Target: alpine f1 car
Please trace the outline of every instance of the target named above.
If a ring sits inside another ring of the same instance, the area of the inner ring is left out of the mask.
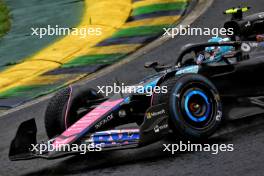
[[[252,58],[241,49],[242,43],[235,41],[220,41],[186,45],[174,65],[161,65],[156,62],[145,63],[145,67],[155,69],[157,73],[146,78],[134,86],[138,87],[135,92],[121,92],[109,98],[105,98],[95,90],[80,86],[70,86],[60,91],[51,99],[46,111],[45,120],[45,125],[49,141],[37,143],[36,136],[37,131],[36,124],[34,119],[23,122],[19,127],[16,135],[11,144],[9,155],[10,160],[22,160],[36,158],[43,158],[50,159],[80,153],[75,151],[48,150],[50,144],[53,149],[59,149],[65,145],[100,145],[101,150],[109,150],[142,147],[160,140],[172,132],[177,139],[182,138],[193,140],[203,140],[214,134],[223,121],[223,117],[229,116],[235,108],[241,107],[246,108],[251,106],[258,107],[254,110],[255,114],[263,112],[264,98],[258,98],[264,95],[264,58]],[[138,124],[135,128],[119,127],[131,123]],[[167,90],[157,94],[153,89],[160,89],[165,86]],[[228,105],[231,101],[236,103],[234,108]],[[40,151],[36,148],[40,146],[46,150]],[[213,56],[218,59],[212,61]],[[137,92],[139,87],[144,88]],[[36,150],[31,150],[33,145]]]

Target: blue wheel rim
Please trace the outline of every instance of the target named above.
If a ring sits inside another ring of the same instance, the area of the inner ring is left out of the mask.
[[[211,105],[206,94],[203,92],[199,90],[195,90],[191,91],[187,94],[184,102],[184,106],[186,113],[189,119],[190,118],[192,121],[197,122],[202,122],[206,120],[209,116],[211,109]],[[190,111],[189,106],[188,106],[190,98],[195,95],[197,95],[203,98],[206,103],[206,111],[204,116],[198,118],[198,117],[193,116],[191,112]]]

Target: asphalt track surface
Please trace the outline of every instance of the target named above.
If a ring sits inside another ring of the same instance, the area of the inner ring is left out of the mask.
[[[256,118],[251,117],[250,120],[243,119],[238,122],[233,124],[236,128],[230,132],[218,135],[209,140],[210,143],[230,143],[234,144],[235,151],[231,152],[224,152],[214,155],[208,152],[178,153],[174,155],[163,151],[162,143],[174,143],[170,138],[151,145],[145,148],[101,153],[95,153],[55,160],[40,160],[40,159],[28,161],[10,162],[8,159],[8,150],[11,140],[14,136],[18,125],[23,121],[33,117],[37,119],[38,133],[38,138],[44,138],[46,137],[43,125],[43,115],[48,101],[45,101],[32,106],[7,115],[0,118],[0,175],[64,175],[105,175],[109,176],[128,175],[179,175],[196,175],[213,175],[217,176],[230,175],[263,175],[264,157],[264,119],[260,116]],[[115,76],[120,82],[129,83],[134,83],[145,76],[154,72],[152,71],[143,69],[143,63],[154,59],[158,59],[163,63],[170,63],[174,61],[178,51],[182,45],[193,42],[207,41],[207,37],[196,36],[198,37],[183,36],[169,41],[157,48],[124,66],[120,69],[114,71],[106,76],[97,79],[89,83],[88,87],[95,87],[98,85],[113,84]],[[196,27],[220,27],[228,17],[222,15],[222,11],[228,7],[234,7],[242,4],[240,1],[232,0],[215,0],[214,4],[191,26]],[[252,7],[251,13],[262,11],[264,2],[257,0],[250,0],[243,3]]]

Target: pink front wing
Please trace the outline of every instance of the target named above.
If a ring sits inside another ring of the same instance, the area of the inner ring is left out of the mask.
[[[77,139],[78,135],[79,134],[83,132],[90,126],[95,122],[108,113],[113,108],[122,102],[125,99],[119,99],[117,100],[111,101],[107,101],[101,104],[93,110],[87,114],[82,118],[76,122],[76,123],[71,126],[59,136],[54,139],[53,145],[58,146],[62,144],[69,144],[73,142]]]

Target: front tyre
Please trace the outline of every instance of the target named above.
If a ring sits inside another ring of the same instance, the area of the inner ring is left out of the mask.
[[[101,94],[99,94],[93,89],[88,88],[79,86],[70,86],[68,87],[63,89],[56,93],[54,97],[52,97],[47,107],[45,115],[45,126],[48,137],[51,138],[55,137],[55,136],[60,134],[81,118],[84,115],[89,111],[89,102],[104,98]]]
[[[176,134],[187,139],[195,140],[199,140],[207,138],[215,132],[219,126],[222,120],[222,108],[219,94],[213,83],[203,76],[196,74],[183,74],[185,75],[180,75],[175,78],[172,78],[164,82],[161,86],[168,86],[168,91],[167,98],[162,97],[167,106],[170,118],[170,126],[174,132]]]

